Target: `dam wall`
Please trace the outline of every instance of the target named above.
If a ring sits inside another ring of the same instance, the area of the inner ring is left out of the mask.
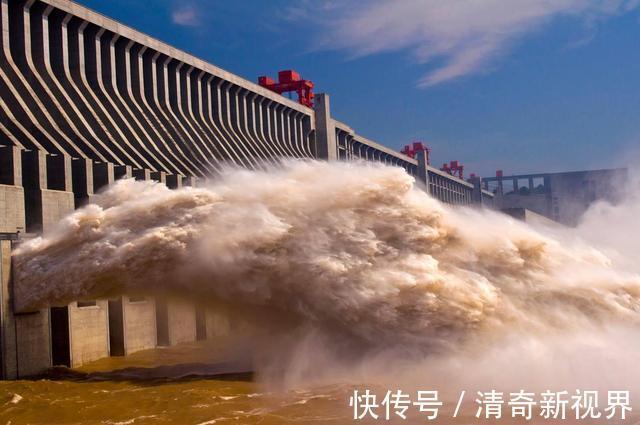
[[[30,169],[22,177],[30,180],[29,195],[64,209],[69,207],[69,200],[47,190],[73,192],[78,206],[90,199],[97,186],[105,185],[105,174],[113,170],[116,178],[126,175],[157,180],[177,188],[183,180],[210,177],[229,165],[257,169],[286,158],[304,158],[377,161],[402,167],[425,184],[427,189],[446,203],[472,203],[472,185],[359,135],[332,117],[328,95],[318,95],[313,109],[302,105],[68,0],[0,0],[2,36],[0,50],[0,145],[27,153]],[[47,187],[38,183],[33,170],[45,166],[55,169]],[[39,214],[38,208],[28,208],[32,214]]]
[[[307,107],[68,0],[0,0],[0,283],[0,360],[3,379],[14,379],[40,374],[53,365],[77,366],[107,355],[125,355],[144,349],[220,336],[232,331],[233,325],[221,313],[172,300],[127,297],[99,300],[79,300],[71,304],[34,311],[16,311],[13,306],[21,284],[12,280],[11,251],[22,240],[48,232],[68,213],[91,201],[95,194],[121,177],[156,181],[174,189],[206,183],[228,165],[258,170],[287,158],[379,162],[404,168],[426,192],[448,204],[465,205],[482,203],[483,188],[431,167],[423,154],[412,158],[364,137],[331,115],[329,94],[318,94],[313,108]]]

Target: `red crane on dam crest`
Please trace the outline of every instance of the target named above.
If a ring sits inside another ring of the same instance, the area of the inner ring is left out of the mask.
[[[309,107],[313,107],[313,102],[314,96],[313,92],[314,84],[312,81],[302,79],[299,73],[293,70],[284,70],[278,72],[278,82],[275,82],[273,78],[266,76],[260,76],[258,80],[259,85],[277,93],[282,94],[288,92],[296,92],[298,95],[298,102],[303,105]]]

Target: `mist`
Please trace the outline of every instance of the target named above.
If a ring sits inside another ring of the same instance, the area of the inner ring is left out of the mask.
[[[634,261],[638,253],[638,243],[624,244],[637,229],[633,207],[640,211],[638,196],[630,197],[631,205],[598,205],[588,212],[578,229],[560,231],[537,229],[493,211],[443,205],[423,192],[403,169],[372,164],[295,161],[261,172],[230,169],[207,187],[170,190],[160,183],[121,180],[84,207],[65,218],[52,232],[22,244],[15,252],[16,299],[23,310],[121,294],[178,295],[220,306],[259,328],[263,335],[252,340],[256,367],[265,379],[276,379],[288,386],[337,382],[378,382],[409,386],[429,383],[453,390],[463,387],[496,386],[531,389],[559,386],[622,386],[634,390],[640,374],[634,360],[639,348],[640,275]],[[603,236],[596,229],[613,230]]]

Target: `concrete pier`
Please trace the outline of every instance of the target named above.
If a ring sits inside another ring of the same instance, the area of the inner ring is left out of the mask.
[[[180,343],[196,341],[197,337],[196,320],[196,308],[193,303],[184,300],[168,299],[157,299],[156,305],[157,344],[163,346],[175,345]]]
[[[205,324],[206,338],[211,339],[216,337],[229,335],[231,331],[231,323],[229,318],[225,315],[218,312],[211,308],[205,308],[204,312],[205,314]]]
[[[49,309],[42,309],[37,311],[17,314],[14,315],[16,360],[15,363],[15,378],[22,378],[44,373],[51,365],[50,328]],[[10,327],[11,322],[7,323]]]
[[[72,160],[72,186],[76,208],[90,202],[94,194],[93,160],[86,158],[80,158]]]
[[[18,314],[14,314],[11,302],[11,254],[13,241],[8,240],[0,240],[0,303],[0,323],[2,327],[2,332],[0,332],[1,366],[2,379],[16,379],[31,376],[44,372],[51,364],[51,354],[49,340],[49,312],[45,309],[33,312]]]
[[[47,232],[62,218],[74,209],[75,203],[71,185],[71,165],[69,157],[49,155],[41,151],[22,151],[22,163],[23,183],[25,195],[26,232],[31,233]]]
[[[157,343],[156,320],[155,303],[153,299],[148,297],[125,297],[127,296],[109,300],[109,336],[110,340],[111,354],[116,356],[127,355],[142,350],[156,347]]]
[[[108,305],[106,300],[92,300],[90,301],[80,301],[73,303],[68,306],[69,337],[70,345],[70,363],[71,367],[76,367],[86,363],[109,355]]]

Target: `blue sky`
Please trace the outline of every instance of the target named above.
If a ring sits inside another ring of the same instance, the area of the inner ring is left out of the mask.
[[[521,173],[586,169],[628,165],[640,157],[640,0],[301,0],[295,1],[273,0],[79,0],[85,5],[252,81],[262,74],[276,75],[279,69],[295,69],[316,83],[316,91],[331,94],[333,115],[365,136],[396,149],[414,140],[422,140],[432,147],[435,165],[456,158],[464,163],[468,171],[492,176],[497,168],[509,173]]]

